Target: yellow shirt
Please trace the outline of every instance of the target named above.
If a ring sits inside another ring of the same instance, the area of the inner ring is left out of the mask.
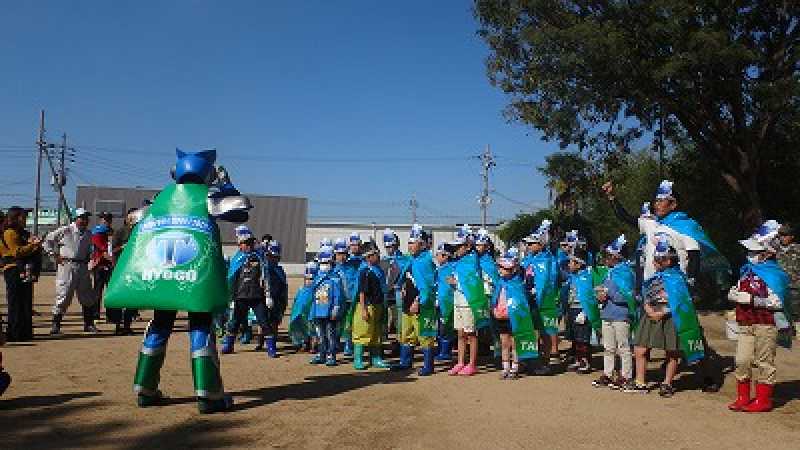
[[[0,270],[4,271],[10,268],[16,267],[17,260],[30,256],[37,250],[38,246],[33,244],[29,244],[24,241],[18,230],[8,228],[4,231],[0,245],[0,258],[2,258],[2,262],[0,262]]]

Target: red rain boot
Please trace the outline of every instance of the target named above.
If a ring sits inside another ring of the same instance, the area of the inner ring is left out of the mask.
[[[774,386],[769,384],[756,383],[756,396],[755,400],[742,409],[746,412],[767,412],[772,410],[772,398]]]
[[[728,408],[733,411],[740,411],[749,404],[751,400],[750,395],[750,385],[751,383],[749,379],[745,380],[739,381],[737,383],[737,393],[738,395],[736,401],[728,405]]]

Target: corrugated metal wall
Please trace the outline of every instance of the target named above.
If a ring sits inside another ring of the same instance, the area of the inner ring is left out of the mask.
[[[308,213],[308,202],[306,198],[294,197],[268,196],[247,194],[254,207],[251,211],[248,225],[259,238],[264,234],[270,233],[283,245],[283,261],[290,263],[301,263],[305,261],[306,236],[306,224]],[[98,205],[102,208],[120,201],[122,210],[141,207],[145,199],[150,199],[159,191],[150,189],[92,186],[77,186],[76,205],[95,213],[99,212]],[[234,229],[235,225],[225,222],[219,222],[222,239],[224,244],[235,244]],[[121,217],[118,223],[115,218],[115,225],[121,224]]]

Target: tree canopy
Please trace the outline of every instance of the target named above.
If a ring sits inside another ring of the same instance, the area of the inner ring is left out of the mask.
[[[631,151],[640,138],[651,132],[661,133],[672,145],[686,141],[714,167],[712,177],[723,182],[737,202],[739,215],[746,227],[754,227],[762,218],[765,198],[770,197],[773,180],[764,182],[764,172],[777,173],[797,166],[800,113],[800,19],[800,2],[755,0],[744,1],[692,0],[476,0],[474,11],[480,25],[479,33],[491,50],[486,64],[490,81],[511,96],[506,115],[540,130],[546,140],[556,140],[564,149],[572,144],[583,152],[604,157]]]

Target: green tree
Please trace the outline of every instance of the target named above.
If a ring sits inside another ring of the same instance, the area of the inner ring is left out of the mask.
[[[797,147],[797,125],[800,121],[800,23],[800,2],[757,0],[720,1],[716,0],[476,0],[474,11],[480,25],[479,33],[491,49],[486,68],[491,82],[511,96],[507,117],[537,127],[547,140],[557,140],[564,148],[572,144],[589,153],[609,154],[629,151],[646,131],[662,130],[667,141],[686,136],[705,160],[713,162],[715,179],[721,178],[738,203],[740,215],[747,227],[754,227],[762,218],[768,186],[762,180],[768,155],[775,157]]]

